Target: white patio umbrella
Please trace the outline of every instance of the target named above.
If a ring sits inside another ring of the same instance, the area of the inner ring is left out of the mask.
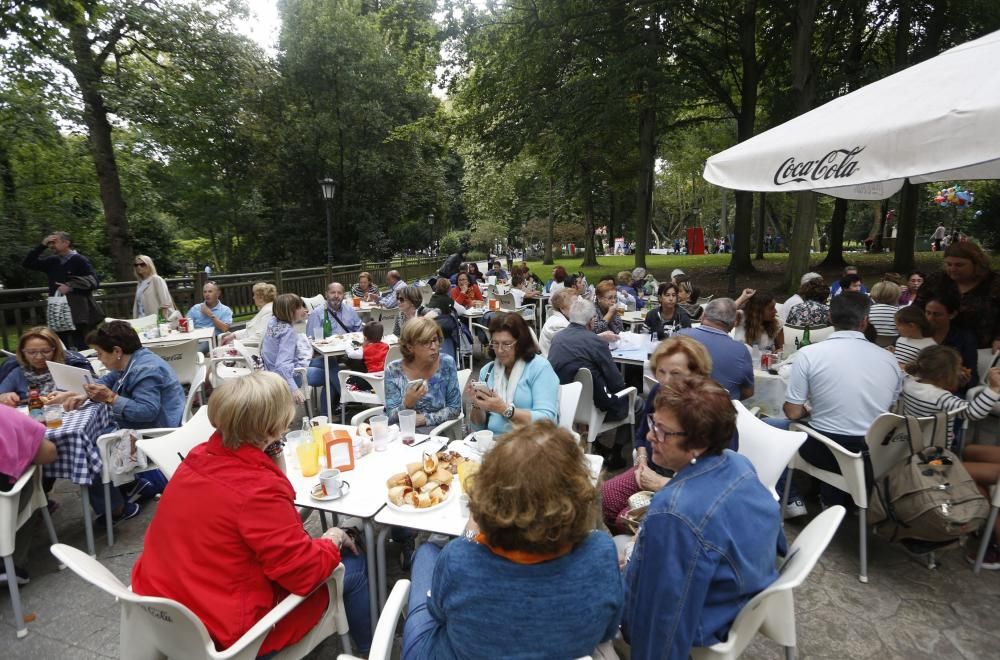
[[[860,200],[883,200],[899,190],[907,177],[912,183],[1000,178],[1000,30],[949,50],[937,56],[836,99],[709,158],[703,174],[706,181],[729,189],[770,192],[813,190],[841,198]]]

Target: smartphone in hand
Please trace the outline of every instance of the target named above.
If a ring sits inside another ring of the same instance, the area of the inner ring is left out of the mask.
[[[409,379],[407,387],[409,389],[417,389],[425,384],[425,380],[421,378],[418,379],[410,380]]]

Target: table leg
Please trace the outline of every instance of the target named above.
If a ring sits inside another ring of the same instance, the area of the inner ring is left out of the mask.
[[[324,385],[327,407],[326,409],[328,418],[332,418],[332,402],[330,382],[329,357],[323,354],[324,376]]]
[[[386,558],[386,550],[385,546],[387,537],[391,531],[391,526],[385,526],[380,531],[378,536],[377,553],[377,559],[379,586],[379,607],[380,611],[384,608],[387,598],[388,587],[387,582],[388,582]]]
[[[364,520],[364,529],[366,546],[367,564],[369,580],[369,592],[371,617],[372,627],[377,623],[379,609],[378,598],[378,575],[376,563],[375,540],[374,525],[371,519]]]
[[[80,485],[80,492],[87,547],[88,552],[92,557],[96,557],[93,527],[93,522],[91,516],[91,510],[89,498],[89,487],[85,485]]]

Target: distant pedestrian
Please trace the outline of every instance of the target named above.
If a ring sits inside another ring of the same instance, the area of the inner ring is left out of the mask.
[[[66,296],[75,330],[58,331],[60,338],[67,347],[79,350],[87,348],[85,338],[91,329],[103,321],[104,315],[93,299],[93,292],[100,285],[97,275],[90,261],[73,249],[70,234],[58,230],[45,237],[40,245],[32,249],[24,259],[22,267],[47,273],[49,296],[54,296],[58,293]],[[54,254],[41,256],[47,248]]]
[[[212,274],[212,268],[210,264],[206,264],[204,268],[204,272],[206,276],[206,278],[210,278]]]

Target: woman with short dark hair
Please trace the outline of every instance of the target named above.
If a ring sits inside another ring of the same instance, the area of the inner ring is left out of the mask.
[[[648,432],[655,463],[675,471],[672,480],[655,495],[640,528],[633,551],[625,567],[625,608],[622,631],[635,657],[688,658],[691,648],[710,646],[725,639],[732,622],[746,603],[777,578],[775,563],[777,552],[785,548],[778,503],[758,478],[750,460],[726,448],[736,430],[736,411],[726,390],[706,376],[688,376],[661,387],[655,399]]]
[[[798,294],[803,300],[803,302],[793,306],[789,311],[785,322],[796,327],[808,328],[823,327],[830,325],[829,308],[826,302],[829,297],[830,289],[821,278],[814,278],[805,281],[800,287]]]
[[[480,470],[467,480],[470,520],[466,537],[454,540],[442,549],[432,543],[422,544],[415,557],[401,655],[403,660],[457,657],[482,658],[571,658],[591,655],[596,646],[617,636],[622,600],[622,588],[613,541],[606,534],[594,530],[593,509],[596,493],[584,455],[569,432],[548,421],[538,421],[499,438],[495,447],[484,457]]]
[[[678,287],[671,280],[660,284],[657,293],[657,299],[658,305],[650,310],[646,315],[644,323],[649,332],[656,335],[658,340],[663,340],[683,328],[691,328],[691,320],[686,311],[678,305]]]
[[[548,361],[538,353],[538,348],[524,319],[516,313],[499,313],[494,316],[489,327],[491,338],[488,355],[492,360],[482,368],[478,379],[488,386],[488,390],[475,389],[471,392],[473,409],[471,415],[472,426],[477,429],[487,428],[497,433],[507,432],[515,424],[526,424],[542,419],[558,420],[558,377]]]

